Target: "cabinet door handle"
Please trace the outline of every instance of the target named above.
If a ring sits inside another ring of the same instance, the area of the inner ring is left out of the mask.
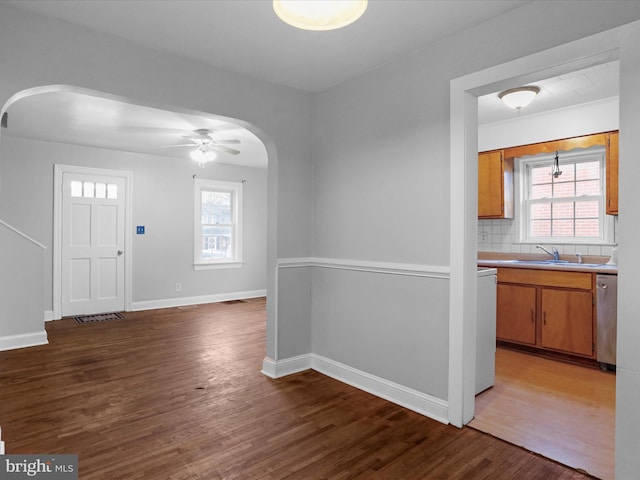
[[[546,312],[543,312],[543,324],[546,325]]]
[[[534,311],[532,308],[531,313],[531,322],[533,323],[535,322],[535,318]]]

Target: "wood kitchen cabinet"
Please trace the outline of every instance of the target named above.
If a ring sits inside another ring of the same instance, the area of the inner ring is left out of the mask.
[[[543,347],[581,355],[590,356],[594,353],[593,330],[593,297],[591,291],[577,291],[542,288],[541,293],[542,324],[541,328],[540,345]]]
[[[516,268],[498,268],[498,283],[496,336],[499,341],[528,346],[542,351],[546,350],[595,359],[595,349],[594,274],[582,272],[539,270]]]
[[[478,154],[478,218],[488,219],[495,218],[513,218],[514,212],[513,171],[513,158],[505,158],[502,150],[482,152]]]
[[[610,215],[618,215],[618,177],[619,141],[619,132],[610,132],[607,137],[606,164],[606,213]]]
[[[532,345],[536,343],[536,287],[504,284],[498,284],[497,289],[497,315],[496,334],[497,338],[501,340],[510,341]]]
[[[618,131],[597,133],[582,136],[516,146],[488,152],[483,152],[478,155],[478,218],[513,218],[513,159],[528,155],[537,155],[542,153],[567,152],[577,148],[587,148],[602,144],[606,149],[606,188],[607,192],[606,205],[606,211],[608,215],[618,215]],[[504,158],[504,166],[506,174],[504,174],[505,185],[511,188],[511,207],[507,205],[504,216],[499,213],[498,198],[505,195],[509,195],[499,182],[502,177],[497,170],[503,167],[498,163],[497,152]]]

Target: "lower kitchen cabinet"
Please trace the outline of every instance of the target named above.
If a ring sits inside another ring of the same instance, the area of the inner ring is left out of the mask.
[[[593,297],[591,292],[563,290],[544,288],[541,291],[542,319],[540,346],[569,353],[591,356],[594,352],[593,331]]]
[[[594,298],[594,280],[591,273],[507,268],[498,268],[496,336],[497,340],[539,349],[595,359]]]
[[[535,319],[536,305],[536,287],[502,284],[498,284],[497,289],[497,314],[496,335],[499,340],[513,341],[531,345],[535,345],[536,341],[536,323]]]

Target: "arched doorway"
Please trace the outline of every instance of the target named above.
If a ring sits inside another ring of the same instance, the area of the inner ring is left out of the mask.
[[[80,168],[104,168],[131,171],[136,184],[133,193],[124,269],[129,275],[125,291],[126,309],[140,309],[226,299],[240,295],[264,295],[268,287],[267,264],[274,263],[275,239],[268,237],[276,206],[268,203],[267,169],[275,168],[275,149],[261,131],[243,121],[202,112],[146,103],[78,87],[55,85],[24,90],[13,95],[1,110],[6,113],[7,127],[1,134],[4,138],[2,164],[7,186],[0,194],[12,198],[11,205],[22,205],[19,212],[0,214],[0,218],[8,216],[48,244],[45,265],[45,316],[50,319],[61,318],[60,254],[56,239],[55,214],[50,211],[54,189],[51,166],[55,164],[72,164]],[[251,254],[247,256],[243,268],[232,271],[231,289],[223,287],[229,284],[229,279],[219,280],[220,270],[194,273],[193,262],[193,205],[193,183],[195,178],[216,178],[243,182],[251,203],[264,209],[246,216],[251,222]],[[221,153],[215,163],[201,167],[191,160],[189,144],[199,134],[221,141]],[[142,233],[130,228],[136,226],[156,225]],[[25,185],[32,184],[35,177],[39,188],[30,191]],[[158,290],[157,279],[163,277],[166,285]],[[163,251],[175,252],[168,258]],[[160,292],[154,299],[153,289]],[[18,161],[28,157],[30,162]]]

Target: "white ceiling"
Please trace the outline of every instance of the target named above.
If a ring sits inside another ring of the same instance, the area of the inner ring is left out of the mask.
[[[270,0],[157,1],[79,0],[2,0],[1,2],[26,11],[61,19],[136,42],[159,51],[168,52],[276,83],[308,91],[321,91],[375,68],[405,53],[482,23],[528,2],[521,0],[371,0],[363,16],[356,22],[344,28],[326,32],[313,32],[297,29],[282,22],[275,14]]]
[[[229,146],[240,151],[236,156],[218,151],[217,162],[249,167],[267,168],[267,153],[263,143],[250,131],[223,118],[181,113],[126,103],[114,99],[92,96],[82,92],[58,91],[27,96],[13,103],[8,110],[8,127],[5,132],[11,136],[58,142],[131,152],[189,159],[193,147],[170,147],[174,145],[189,144],[184,136],[194,136],[193,132],[198,129],[212,129],[214,140],[239,139],[241,144]]]
[[[540,87],[540,91],[531,104],[524,108],[519,112],[505,106],[498,96],[498,92],[480,97],[478,101],[478,123],[482,124],[510,120],[522,116],[531,115],[592,102],[619,95],[619,62],[615,61],[562,75],[557,77],[534,82],[530,84]]]
[[[526,1],[466,0],[442,1],[370,0],[368,9],[360,20],[343,29],[327,32],[312,32],[299,30],[282,23],[274,14],[269,0],[162,1],[78,0],[0,0],[0,3],[48,17],[58,18],[113,35],[162,51],[190,58],[226,69],[306,91],[321,91],[386,63],[394,58],[523,5]],[[189,148],[163,148],[183,142],[183,137],[200,128],[225,128],[216,134],[216,138],[238,138],[242,142],[237,156],[221,155],[219,161],[249,166],[266,166],[266,153],[261,142],[247,130],[211,116],[206,117],[159,110],[79,93],[60,92],[36,95],[19,100],[9,108],[9,135],[136,152],[188,158]],[[542,88],[534,102],[518,114],[522,116],[593,101],[618,95],[618,63],[612,63],[534,83]],[[479,124],[516,118],[517,113],[503,105],[496,93],[479,98]]]

